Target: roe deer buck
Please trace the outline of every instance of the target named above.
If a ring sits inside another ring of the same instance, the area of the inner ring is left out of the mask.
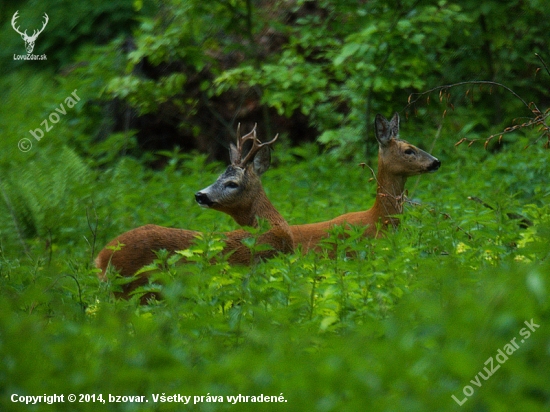
[[[378,113],[375,120],[375,134],[379,144],[377,183],[377,191],[375,203],[371,208],[365,211],[348,213],[327,221],[310,224],[290,226],[296,246],[301,244],[303,253],[307,253],[310,249],[319,249],[319,242],[328,236],[328,230],[337,225],[365,226],[364,235],[371,237],[382,237],[384,232],[379,229],[386,229],[390,224],[397,225],[399,220],[392,216],[403,213],[404,191],[405,183],[408,177],[438,170],[441,164],[438,159],[405,141],[398,138],[399,126],[399,116],[396,112],[390,122]]]
[[[237,146],[231,144],[230,151],[231,163],[223,174],[219,176],[214,184],[196,193],[196,200],[201,206],[223,211],[235,219],[239,224],[257,227],[259,218],[267,219],[271,228],[259,236],[258,243],[269,244],[271,249],[258,252],[254,257],[262,259],[271,257],[280,252],[288,253],[293,251],[293,238],[288,224],[267,198],[261,183],[260,177],[270,166],[270,146],[274,143],[278,136],[268,142],[262,143],[256,138],[256,127],[248,134],[240,138],[240,124],[237,131]],[[112,240],[99,254],[95,262],[97,267],[101,269],[99,279],[106,280],[106,270],[110,264],[124,277],[132,276],[142,267],[153,262],[156,257],[155,251],[163,249],[172,252],[189,248],[200,232],[183,229],[170,228],[149,224],[129,231]],[[253,257],[249,249],[241,241],[252,235],[243,229],[225,233],[226,245],[221,253],[226,254],[232,252],[228,259],[231,264],[250,264]],[[123,292],[114,294],[118,297],[127,298],[132,290],[147,283],[147,273],[142,273],[136,281],[123,286]],[[250,146],[249,142],[253,143],[247,153],[243,153],[244,145]],[[120,250],[114,250],[118,245],[123,245]]]

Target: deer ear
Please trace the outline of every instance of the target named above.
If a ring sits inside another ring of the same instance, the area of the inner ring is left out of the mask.
[[[255,171],[258,176],[260,176],[269,169],[271,160],[271,151],[270,147],[266,146],[259,150],[256,154],[254,158],[253,165]]]
[[[377,114],[375,120],[375,135],[378,142],[381,147],[386,146],[391,138],[390,128],[390,124],[384,116]]]
[[[394,138],[397,138],[399,130],[399,116],[396,112],[390,122],[383,116],[377,113],[375,120],[375,135],[381,147],[387,146],[390,140]]]
[[[392,137],[394,138],[398,138],[399,132],[399,125],[400,121],[399,114],[395,112],[390,122],[390,132]]]

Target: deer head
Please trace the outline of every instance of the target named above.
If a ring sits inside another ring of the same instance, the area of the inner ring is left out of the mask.
[[[44,13],[44,20],[42,28],[39,30],[34,30],[32,35],[30,36],[27,35],[26,30],[24,32],[20,32],[19,27],[16,27],[16,21],[18,17],[18,11],[16,11],[12,18],[12,21],[11,21],[13,29],[19,34],[20,34],[25,43],[25,46],[28,54],[32,53],[34,48],[35,42],[39,34],[43,31],[49,20],[48,14]]]
[[[429,172],[434,172],[439,169],[441,162],[430,154],[422,150],[406,141],[399,138],[399,116],[396,112],[389,122],[384,116],[378,114],[375,119],[375,133],[379,146],[379,169],[383,168],[384,172],[393,176],[409,177]]]
[[[240,124],[237,130],[237,145],[230,144],[230,157],[231,163],[223,174],[219,176],[215,183],[196,193],[195,197],[200,206],[221,211],[230,214],[240,225],[256,226],[255,216],[257,208],[262,206],[260,199],[266,198],[261,184],[260,177],[269,167],[271,158],[270,147],[277,139],[278,135],[269,142],[261,143],[256,136],[256,124],[251,132],[244,136],[240,137]],[[248,150],[244,149],[246,145]]]

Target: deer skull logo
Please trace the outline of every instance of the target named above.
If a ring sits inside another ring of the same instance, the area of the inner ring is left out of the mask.
[[[19,34],[20,34],[25,43],[25,47],[28,54],[31,54],[34,48],[35,42],[39,34],[43,31],[47,24],[49,20],[48,14],[44,13],[44,20],[42,28],[39,30],[34,30],[31,36],[27,35],[26,30],[24,32],[20,32],[19,27],[16,27],[16,21],[18,17],[18,11],[16,11],[12,18],[12,21],[11,21],[13,29]]]

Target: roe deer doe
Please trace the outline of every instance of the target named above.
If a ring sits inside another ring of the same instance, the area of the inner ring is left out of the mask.
[[[279,252],[287,253],[293,251],[293,237],[288,224],[271,203],[264,192],[260,177],[270,166],[270,146],[274,143],[278,136],[268,142],[262,143],[256,138],[256,127],[248,134],[240,138],[240,125],[237,131],[237,146],[231,144],[230,151],[231,163],[214,184],[195,194],[196,200],[202,206],[222,211],[230,215],[241,225],[257,227],[259,218],[266,219],[270,225],[270,229],[258,237],[258,243],[271,245],[270,249],[255,253],[254,258],[265,259],[273,256]],[[110,241],[99,254],[95,262],[97,267],[101,269],[99,279],[106,280],[106,272],[109,265],[113,266],[120,275],[127,277],[133,276],[140,268],[153,262],[156,257],[155,251],[163,249],[172,252],[189,248],[200,232],[183,229],[170,228],[149,224],[129,231]],[[232,264],[250,264],[253,257],[250,251],[242,242],[245,238],[250,237],[250,233],[244,230],[237,230],[225,233],[226,245],[221,254],[231,253],[227,260]],[[136,281],[123,286],[123,291],[114,294],[118,297],[127,298],[132,290],[147,283],[147,273],[141,273]],[[244,145],[250,146],[249,142],[253,143],[247,153],[243,153]],[[123,245],[119,251],[118,246]]]
[[[301,244],[303,254],[312,249],[319,249],[319,242],[328,236],[328,230],[335,226],[341,225],[352,226],[365,226],[364,235],[371,237],[383,237],[383,230],[390,225],[398,225],[399,219],[392,216],[403,213],[404,191],[405,183],[408,177],[438,170],[441,164],[439,160],[428,153],[399,138],[399,116],[396,112],[390,122],[378,113],[375,120],[375,134],[379,144],[377,183],[377,191],[375,203],[371,208],[365,211],[355,212],[345,214],[328,221],[301,225],[290,226],[296,246]]]

